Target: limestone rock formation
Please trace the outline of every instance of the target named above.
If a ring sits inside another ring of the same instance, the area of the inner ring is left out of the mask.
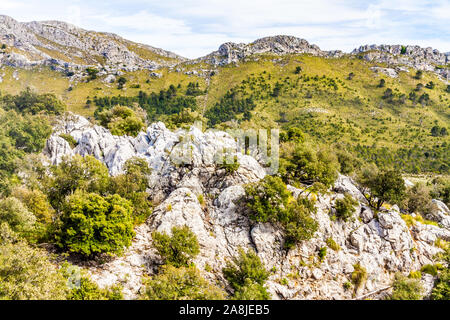
[[[187,225],[197,235],[201,249],[195,263],[202,271],[206,278],[226,284],[221,271],[227,260],[237,254],[239,248],[254,249],[269,270],[273,270],[267,284],[273,299],[348,299],[363,297],[378,298],[373,292],[388,292],[395,273],[419,270],[422,265],[433,262],[433,256],[442,250],[435,246],[436,239],[450,240],[450,228],[444,224],[439,227],[418,223],[409,229],[397,207],[374,214],[355,184],[350,178],[340,175],[330,193],[318,196],[316,204],[317,212],[314,217],[320,226],[313,238],[288,251],[283,249],[283,234],[279,228],[270,224],[254,223],[245,216],[236,201],[245,193],[243,185],[265,177],[264,168],[253,158],[236,152],[240,166],[236,172],[228,172],[215,164],[214,157],[224,149],[236,148],[236,142],[228,133],[217,131],[202,131],[194,126],[187,130],[170,131],[160,122],[152,124],[135,138],[114,136],[106,129],[91,124],[82,117],[71,115],[59,123],[53,134],[47,142],[45,153],[53,163],[58,163],[63,155],[82,154],[94,155],[108,166],[111,174],[119,174],[125,161],[135,155],[146,159],[153,170],[150,177],[149,190],[157,206],[145,224],[136,228],[136,236],[131,247],[126,250],[124,255],[104,264],[88,268],[94,280],[102,286],[123,283],[126,298],[135,298],[140,290],[142,274],[153,274],[161,261],[152,245],[151,234],[154,230],[170,233],[173,226]],[[345,193],[350,193],[358,202],[354,220],[345,222],[332,219],[330,213],[336,200],[343,197]],[[347,288],[357,264],[367,271],[367,280],[359,287]],[[62,133],[71,134],[78,144],[73,150],[58,136]],[[323,260],[319,259],[318,252],[322,247],[328,247],[327,253]],[[448,208],[437,202],[441,215],[448,215]],[[430,279],[424,274],[423,282],[430,292]],[[295,197],[301,190],[288,186]],[[337,245],[328,248],[331,240]]]

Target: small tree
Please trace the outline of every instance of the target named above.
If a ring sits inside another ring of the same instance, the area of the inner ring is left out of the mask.
[[[197,256],[200,251],[198,241],[196,235],[190,230],[188,226],[182,227],[172,227],[172,235],[163,234],[158,232],[152,233],[154,245],[159,254],[164,260],[166,264],[178,267],[188,266],[193,259]]]
[[[341,220],[346,221],[350,220],[355,212],[355,207],[358,203],[350,194],[346,193],[345,194],[343,199],[337,199],[335,203],[336,217]]]
[[[385,79],[381,79],[378,85],[379,88],[381,88],[385,87]]]
[[[127,81],[127,79],[125,77],[121,76],[120,78],[119,76],[118,83],[118,89],[123,89],[124,86]]]
[[[299,66],[298,65],[295,69],[294,73],[296,74],[300,74],[302,70],[303,69]]]

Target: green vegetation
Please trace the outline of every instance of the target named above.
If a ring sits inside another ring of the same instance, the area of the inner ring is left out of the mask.
[[[17,95],[11,95],[9,94],[2,96],[0,102],[2,103],[5,110],[13,110],[17,112],[25,114],[26,113],[37,114],[41,112],[48,114],[60,114],[66,109],[65,105],[61,102],[52,94],[38,94],[33,92],[28,88],[26,90]]]
[[[0,223],[0,300],[61,300],[66,298],[67,287],[65,278],[49,260],[47,252],[41,249],[36,249],[31,247],[24,241],[18,238],[16,234],[12,231],[6,223]]]
[[[146,111],[148,120],[153,121],[158,120],[163,115],[174,115],[188,109],[194,112],[197,108],[197,103],[195,98],[181,94],[179,89],[171,84],[167,90],[161,90],[158,94],[154,92],[148,94],[143,91],[139,91],[138,95],[133,97],[120,96],[114,96],[110,97],[106,96],[102,97],[94,97],[93,101],[97,107],[95,114],[97,118],[102,111],[111,109],[116,106],[126,106],[130,107],[136,104],[136,105]]]
[[[77,141],[69,134],[65,134],[63,133],[59,135],[59,136],[68,142],[71,148],[75,148],[77,144]]]
[[[118,105],[109,110],[105,110],[97,114],[97,118],[100,120],[101,125],[109,129],[113,135],[122,135],[137,136],[139,132],[143,129],[144,123],[143,119],[139,118],[133,110],[127,107],[123,107]]]
[[[225,298],[225,294],[222,290],[203,279],[199,271],[194,266],[177,268],[171,265],[162,267],[159,273],[151,278],[144,281],[144,292],[141,298],[151,300],[221,300]]]
[[[128,247],[134,234],[132,216],[132,207],[130,202],[117,195],[103,197],[94,193],[87,193],[83,191],[78,191],[67,197],[62,209],[62,214],[60,218],[60,225],[56,235],[57,245],[67,251],[81,254],[87,257],[91,257],[95,254],[104,253],[112,254],[121,253],[124,247]]]
[[[422,300],[424,290],[419,279],[415,279],[409,278],[400,274],[396,274],[395,279],[392,285],[393,287],[393,291],[390,299],[395,300]]]
[[[337,199],[335,202],[335,214],[337,218],[343,220],[343,221],[347,221],[352,219],[355,212],[355,207],[358,203],[350,194],[346,193],[342,199]]]
[[[198,241],[196,235],[186,226],[182,227],[172,227],[172,235],[163,234],[155,231],[152,235],[155,248],[157,249],[158,253],[164,260],[166,264],[178,267],[188,266],[195,257],[200,251]]]
[[[367,279],[367,272],[365,268],[363,267],[358,263],[354,265],[353,264],[354,270],[351,275],[351,278],[352,282],[355,286],[355,290],[356,290],[365,284],[365,282]]]
[[[260,259],[254,251],[250,250],[246,253],[241,247],[239,250],[238,256],[233,258],[232,262],[228,261],[227,263],[227,267],[222,270],[225,277],[234,291],[233,299],[241,300],[266,300],[270,299],[270,295],[264,286],[265,281],[269,278],[269,273],[263,265]]]
[[[363,193],[371,206],[379,210],[384,203],[384,202],[399,203],[404,199],[406,188],[401,173],[393,170],[379,170],[374,165],[363,168],[358,176],[357,181],[361,185]]]
[[[317,222],[310,216],[316,210],[312,201],[305,197],[300,196],[295,201],[283,181],[278,177],[266,176],[264,179],[257,183],[250,184],[245,187],[246,194],[242,200],[244,202],[249,218],[254,221],[259,222],[269,222],[276,225],[280,225],[284,229],[285,237],[285,241],[284,245],[288,250],[301,241],[310,239],[314,234],[318,227]]]

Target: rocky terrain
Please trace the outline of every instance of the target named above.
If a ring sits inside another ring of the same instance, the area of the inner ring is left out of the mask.
[[[216,67],[238,62],[259,54],[273,54],[277,55],[296,54],[310,54],[316,56],[331,58],[336,58],[344,56],[359,56],[368,61],[394,67],[399,71],[404,71],[406,67],[435,72],[444,79],[448,79],[450,57],[449,53],[440,53],[437,49],[414,46],[388,45],[368,45],[362,46],[348,54],[338,50],[332,51],[322,51],[318,46],[300,38],[282,35],[262,38],[248,44],[224,43],[215,51],[206,56],[197,59],[189,60],[167,51],[146,45],[133,43],[114,34],[88,31],[66,23],[57,21],[48,21],[21,23],[7,16],[0,16],[0,40],[2,44],[6,44],[10,49],[0,51],[0,64],[20,68],[27,68],[44,65],[49,66],[58,71],[69,71],[75,74],[71,77],[81,78],[81,73],[89,66],[99,67],[102,75],[109,79],[113,76],[124,71],[148,70],[154,70],[169,66],[171,70],[181,71],[184,65],[193,65],[204,62]],[[207,77],[210,73],[203,70],[190,70],[188,74],[197,75]]]
[[[253,157],[241,154],[237,149],[235,141],[228,133],[210,130],[205,132],[194,126],[187,130],[169,131],[162,122],[152,124],[135,138],[114,136],[105,128],[93,125],[83,117],[68,114],[56,127],[46,146],[44,153],[52,164],[58,163],[63,155],[89,154],[104,162],[112,175],[119,174],[125,161],[134,156],[145,158],[152,169],[148,190],[156,206],[154,212],[147,221],[136,229],[136,237],[124,255],[102,265],[91,266],[89,270],[94,280],[102,286],[118,283],[123,283],[126,299],[135,298],[141,287],[141,275],[154,273],[160,261],[152,245],[151,232],[155,230],[169,232],[172,226],[188,225],[197,236],[202,250],[194,262],[209,280],[226,283],[221,272],[227,259],[235,255],[240,247],[254,249],[272,274],[267,284],[273,299],[325,299],[380,298],[389,291],[395,272],[408,273],[419,269],[423,265],[433,262],[433,256],[441,250],[435,244],[438,238],[450,241],[450,211],[444,204],[436,200],[436,211],[429,218],[439,222],[439,226],[417,223],[409,228],[402,218],[398,207],[386,208],[375,214],[368,206],[365,199],[351,178],[341,175],[329,193],[318,196],[316,204],[318,210],[314,217],[319,222],[319,229],[311,240],[304,242],[287,252],[283,248],[283,239],[280,229],[269,224],[253,223],[244,216],[235,201],[244,194],[243,185],[263,178],[266,174],[264,168]],[[356,219],[351,222],[333,221],[330,216],[335,200],[343,197],[343,193],[350,193],[358,202]],[[224,149],[234,151],[240,164],[238,170],[231,174],[213,164],[215,156],[220,156]],[[367,270],[367,280],[354,295],[353,289],[344,289],[358,263]],[[330,238],[341,248],[335,251],[329,248],[322,262],[318,256],[319,249],[326,246]],[[434,280],[432,276],[424,274],[421,279],[429,294]],[[69,134],[78,142],[73,150],[65,139],[60,137],[61,133]],[[289,186],[295,197],[301,191]],[[206,200],[202,204],[199,200],[199,194]]]

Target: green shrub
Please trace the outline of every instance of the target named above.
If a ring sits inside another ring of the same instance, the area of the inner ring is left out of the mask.
[[[131,202],[133,206],[133,219],[135,224],[139,224],[142,223],[151,215],[153,207],[148,194],[146,191],[148,187],[148,178],[151,172],[147,162],[144,158],[134,157],[125,162],[123,169],[124,173],[110,178],[110,185],[109,189],[110,193],[117,194]]]
[[[342,248],[333,240],[335,239],[330,238],[329,237],[326,241],[327,246],[333,250],[336,251],[338,251]]]
[[[235,298],[257,299],[259,298],[263,299],[270,298],[264,285],[270,274],[265,268],[259,257],[253,250],[249,250],[247,253],[241,248],[239,248],[239,252],[237,256],[232,259],[232,262],[228,261],[226,267],[222,270],[225,277],[235,292]]]
[[[318,255],[321,262],[324,261],[325,258],[327,253],[327,247],[323,247],[319,249]]]
[[[417,184],[410,188],[406,192],[406,196],[403,207],[409,211],[407,212],[415,213],[428,214],[432,209],[432,203],[431,199],[430,192],[426,186],[422,184]]]
[[[393,290],[392,294],[390,298],[393,300],[421,300],[423,295],[424,290],[421,284],[420,280],[416,279],[409,278],[400,274],[396,274],[395,279],[392,285],[393,286]]]
[[[366,197],[370,205],[378,210],[380,209],[384,202],[399,203],[404,199],[406,187],[404,181],[400,172],[392,170],[381,170],[380,172],[376,166],[369,166],[362,169],[357,178],[357,181],[362,188],[362,192]]]
[[[447,269],[442,271],[439,276],[432,291],[431,295],[431,299],[434,300],[450,300],[450,272],[447,266]]]
[[[292,144],[288,144],[282,145],[281,152],[280,167],[279,172],[284,181],[288,183],[294,183],[299,182],[307,184],[312,184],[315,182],[319,182],[328,187],[332,185],[336,179],[339,167],[339,163],[335,155],[329,150],[325,148],[317,148],[317,147],[307,143],[297,143],[292,148]]]
[[[353,264],[354,270],[351,275],[351,279],[354,285],[355,285],[355,289],[357,289],[361,287],[365,282],[367,278],[367,272],[365,268],[363,267],[358,263],[354,265]]]
[[[5,223],[15,232],[21,235],[29,235],[32,231],[34,227],[36,222],[36,218],[26,207],[22,202],[16,198],[11,197],[4,199],[0,200],[0,223]]]
[[[211,284],[203,278],[198,270],[194,266],[176,268],[173,266],[167,265],[162,267],[162,268],[158,274],[149,279],[144,280],[144,291],[140,299],[157,300],[222,300],[225,296],[224,292],[219,288]]]
[[[94,193],[87,193],[82,191],[78,191],[68,197],[63,207],[59,224],[59,229],[56,235],[56,242],[58,246],[72,253],[78,253],[88,257],[102,253],[112,254],[121,253],[123,249],[131,244],[131,240],[134,235],[133,227],[131,202],[117,195],[103,197]]]
[[[53,94],[38,94],[33,92],[28,88],[19,94],[14,96],[7,94],[0,98],[3,103],[3,107],[7,110],[14,110],[20,113],[27,113],[36,114],[42,112],[49,114],[61,114],[67,107]]]
[[[343,199],[337,199],[335,202],[336,217],[344,221],[349,221],[353,216],[355,212],[355,207],[358,203],[350,194],[346,193],[345,194]]]
[[[66,263],[61,267],[61,271],[66,278],[70,281],[69,291],[68,291],[66,299],[69,300],[123,300],[122,285],[114,285],[110,287],[105,288],[101,288],[93,281],[90,278],[84,271],[72,266],[72,268]]]
[[[225,170],[228,174],[232,174],[238,170],[240,166],[240,164],[237,159],[237,157],[234,157],[234,159],[233,163],[228,163],[224,158],[223,163],[222,163],[218,165],[220,169],[225,169]]]
[[[235,300],[270,300],[271,298],[270,294],[264,286],[258,283],[253,282],[249,279],[245,279],[245,284],[239,287],[234,293],[232,299]]]
[[[144,126],[144,121],[131,109],[127,107],[121,106],[116,106],[109,110],[106,110],[97,114],[97,117],[100,121],[101,125],[109,129],[113,135],[122,135],[137,136]]]
[[[163,234],[155,231],[152,235],[154,245],[160,256],[164,259],[165,263],[177,267],[188,266],[193,259],[197,256],[200,251],[198,241],[196,235],[190,230],[188,226],[182,227],[172,227],[172,235]]]
[[[412,279],[420,279],[422,278],[422,274],[421,271],[411,271],[408,277]]]
[[[428,264],[423,266],[422,267],[420,270],[422,273],[426,273],[431,275],[433,276],[437,276],[438,273],[437,266],[435,265]]]

